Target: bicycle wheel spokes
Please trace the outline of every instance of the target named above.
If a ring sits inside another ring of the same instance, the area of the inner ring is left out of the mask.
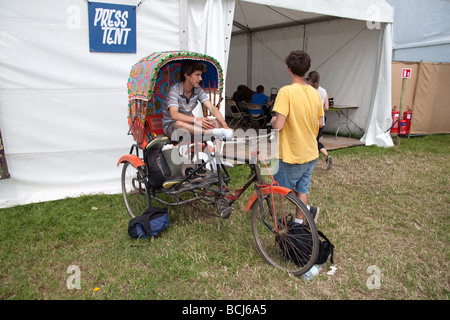
[[[285,259],[290,261],[299,266],[307,265],[311,258],[311,254],[313,250],[313,237],[308,228],[305,227],[298,224],[291,224],[286,231],[282,232],[276,239],[278,244],[284,255]]]
[[[135,217],[143,214],[143,212],[148,208],[147,192],[145,184],[143,180],[144,175],[143,170],[134,168],[128,161],[123,165],[121,181],[122,187],[122,191],[126,208],[131,217]]]
[[[256,243],[261,254],[268,263],[278,268],[296,275],[300,275],[309,270],[315,262],[317,255],[319,242],[315,225],[308,211],[302,202],[291,192],[287,195],[276,194],[265,196],[261,205],[257,200],[252,207],[252,229]],[[299,210],[304,213],[304,221],[309,226],[308,229],[312,234],[302,234],[292,232],[293,225],[287,215],[294,217]]]

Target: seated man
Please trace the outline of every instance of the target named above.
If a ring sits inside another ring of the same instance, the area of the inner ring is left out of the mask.
[[[172,136],[176,129],[184,129],[193,134],[212,134],[218,136],[222,136],[226,138],[230,138],[232,134],[232,130],[227,125],[224,118],[217,108],[213,105],[204,91],[199,85],[202,80],[202,73],[206,71],[206,65],[200,62],[193,60],[189,60],[181,65],[181,82],[178,83],[171,87],[163,105],[163,129],[166,135],[171,139],[177,140],[177,135]],[[212,121],[205,117],[199,117],[197,118],[193,116],[193,109],[196,107],[198,102],[202,103],[211,113],[216,119]]]

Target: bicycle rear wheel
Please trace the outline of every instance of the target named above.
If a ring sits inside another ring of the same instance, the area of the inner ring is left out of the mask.
[[[141,168],[134,168],[129,162],[125,162],[123,166],[121,178],[122,192],[124,199],[125,205],[128,212],[132,218],[142,215],[149,206],[150,198],[144,181],[144,177],[145,173]]]
[[[292,191],[286,195],[273,193],[273,205],[271,194],[264,194],[262,202],[256,200],[252,206],[252,215],[251,220],[253,235],[259,250],[265,260],[271,265],[297,276],[306,272],[314,265],[317,258],[319,247],[319,240],[316,226],[312,217],[307,208]],[[295,217],[297,209],[304,213],[304,224],[310,232],[309,236],[294,234],[291,231],[292,225],[285,221],[289,214]],[[288,254],[285,248],[290,247],[299,247],[303,247],[302,252],[290,251]]]

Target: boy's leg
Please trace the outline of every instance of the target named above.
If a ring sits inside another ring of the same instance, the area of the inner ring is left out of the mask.
[[[294,190],[296,182],[302,176],[297,176],[297,174],[301,174],[300,165],[290,164],[283,162],[280,158],[278,166],[278,171],[274,174],[274,179],[280,186],[285,187],[292,190],[295,194],[303,203],[307,202],[307,194],[303,194],[298,192]],[[298,208],[296,211],[296,218],[303,219],[303,213]]]
[[[308,207],[308,193],[312,175],[313,170],[317,162],[317,159],[309,162],[298,166],[298,170],[302,172],[302,175],[298,181],[295,187],[297,197]],[[303,212],[299,208],[296,213],[296,217],[301,220],[303,220],[304,216]]]
[[[296,191],[294,191],[297,197],[307,206],[308,200],[308,194],[306,193],[300,193]],[[296,218],[302,220],[303,220],[304,216],[303,212],[298,208],[296,210]]]

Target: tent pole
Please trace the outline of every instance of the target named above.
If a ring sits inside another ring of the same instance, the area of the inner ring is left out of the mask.
[[[307,26],[305,23],[304,27],[303,42],[303,51],[307,52]]]
[[[406,89],[407,82],[407,78],[403,78],[402,81],[401,98],[400,103],[399,120],[402,118],[404,110],[404,105]],[[399,124],[399,129],[397,134],[396,141],[397,145],[400,145],[400,121]]]
[[[252,34],[250,31],[247,35],[247,86],[250,88],[252,88]]]

